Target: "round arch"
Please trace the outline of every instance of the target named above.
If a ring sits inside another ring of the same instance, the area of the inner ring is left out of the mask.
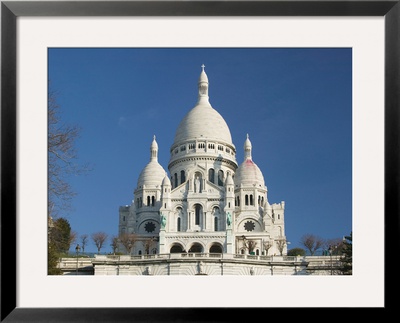
[[[223,248],[221,244],[217,243],[214,243],[210,246],[209,253],[223,253]]]
[[[185,253],[185,251],[182,245],[178,243],[174,243],[171,247],[170,249],[170,253]]]
[[[188,252],[193,253],[203,253],[204,251],[204,250],[203,246],[199,243],[196,242],[192,244],[191,247],[190,247]]]

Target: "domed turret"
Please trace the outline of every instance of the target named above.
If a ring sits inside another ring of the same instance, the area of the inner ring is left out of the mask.
[[[244,144],[245,157],[244,161],[238,168],[236,172],[234,181],[236,186],[245,185],[253,185],[264,188],[265,186],[263,174],[259,168],[252,160],[251,151],[252,153],[252,146],[248,134]]]
[[[161,185],[166,173],[162,166],[158,162],[158,145],[154,135],[150,148],[150,161],[145,167],[140,174],[138,179],[137,188],[141,188],[145,185],[148,186],[154,186]]]
[[[165,176],[162,182],[162,185],[165,186],[171,186],[171,182],[169,178],[167,173],[165,173]]]

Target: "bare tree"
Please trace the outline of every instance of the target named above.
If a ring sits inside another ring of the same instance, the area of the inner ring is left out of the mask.
[[[303,236],[302,237],[300,243],[309,251],[311,256],[313,256],[317,250],[324,246],[325,242],[323,239],[317,236],[311,234],[307,234]]]
[[[70,245],[72,244],[76,244],[75,243],[77,239],[77,232],[72,230],[71,229],[69,241]]]
[[[125,233],[120,235],[119,239],[121,243],[124,247],[127,253],[127,254],[131,254],[132,249],[134,245],[138,239],[136,234],[130,233]]]
[[[250,254],[252,254],[254,251],[257,245],[257,242],[254,240],[248,240],[247,243],[248,249]]]
[[[92,236],[91,235],[93,241],[97,248],[99,254],[100,252],[100,251],[108,237],[108,235],[104,232],[95,232],[97,233],[93,233]]]
[[[267,256],[268,254],[268,252],[270,248],[271,248],[273,244],[272,241],[268,240],[264,241],[263,239],[262,245],[263,243],[263,247],[266,253]]]
[[[325,251],[328,251],[330,247],[331,249],[332,255],[341,255],[344,247],[344,238],[336,238],[334,239],[330,239],[325,241],[324,245]]]
[[[118,250],[119,240],[117,236],[113,236],[111,239],[111,243],[110,245],[112,248],[114,256],[117,250]]]
[[[143,243],[144,249],[146,254],[150,254],[152,249],[155,244],[155,238],[152,237],[152,238],[147,239],[143,241]]]
[[[86,173],[89,169],[89,165],[80,165],[76,162],[77,156],[75,145],[76,140],[79,136],[81,129],[74,125],[67,125],[61,122],[61,118],[60,107],[56,101],[56,96],[54,91],[50,91],[48,97],[48,216],[54,218],[58,216],[61,211],[69,210],[71,207],[71,200],[76,195],[68,181],[68,176],[73,175],[78,175]]]
[[[284,249],[287,244],[287,242],[285,238],[278,238],[280,239],[276,239],[276,243],[278,251],[279,251],[281,256],[283,255],[283,253]]]
[[[253,253],[256,247],[257,243],[255,240],[251,240],[243,239],[243,242],[244,248],[248,250],[249,254]]]
[[[87,234],[83,234],[80,236],[80,240],[82,251],[83,254],[85,252],[85,248],[87,245],[89,241],[88,235]]]

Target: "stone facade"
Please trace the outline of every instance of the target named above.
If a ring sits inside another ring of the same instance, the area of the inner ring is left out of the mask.
[[[97,255],[93,258],[71,258],[60,258],[59,267],[65,275],[159,275],[163,276],[170,275],[256,275],[270,276],[277,275],[342,275],[340,270],[341,264],[341,256],[308,256],[304,257],[298,256],[261,256],[251,255],[209,254],[172,253],[164,254],[134,256],[124,255]]]
[[[209,81],[203,66],[198,82],[198,102],[183,118],[178,127],[170,149],[169,174],[158,162],[158,145],[155,135],[150,146],[150,160],[140,173],[131,204],[119,207],[119,237],[130,236],[131,242],[120,244],[119,251],[135,256],[148,255],[197,253],[224,255],[244,255],[248,254],[260,256],[286,255],[287,249],[284,214],[285,202],[270,204],[268,200],[268,190],[261,171],[252,158],[252,146],[248,134],[244,141],[244,160],[239,165],[236,159],[236,148],[232,141],[229,128],[222,116],[211,106],[208,94]],[[241,265],[231,263],[236,268],[245,268]]]

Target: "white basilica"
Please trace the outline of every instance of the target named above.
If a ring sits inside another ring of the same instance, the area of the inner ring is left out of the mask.
[[[128,252],[133,255],[161,254],[241,254],[273,256],[286,255],[287,249],[284,221],[285,202],[270,204],[263,174],[252,158],[252,145],[248,135],[244,140],[244,160],[239,163],[236,159],[236,149],[233,143],[228,125],[220,114],[211,106],[208,93],[209,83],[203,64],[198,83],[198,102],[184,117],[177,128],[173,142],[170,148],[170,159],[167,172],[158,161],[158,146],[155,136],[150,145],[150,160],[140,173],[131,205],[119,207],[119,237],[130,235],[134,238]],[[122,245],[120,251],[126,251]]]

